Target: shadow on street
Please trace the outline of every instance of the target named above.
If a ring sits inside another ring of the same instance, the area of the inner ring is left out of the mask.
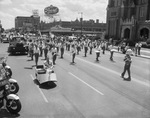
[[[16,118],[20,116],[20,114],[11,114],[5,109],[0,109],[0,118]]]
[[[40,84],[37,79],[35,79],[33,80],[36,85],[37,85],[42,89],[52,89],[56,87],[57,85],[53,82],[51,81]]]

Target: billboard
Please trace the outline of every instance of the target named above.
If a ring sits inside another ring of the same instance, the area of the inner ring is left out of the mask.
[[[49,16],[52,15],[57,14],[59,11],[58,7],[56,7],[52,5],[49,6],[44,9],[44,11],[45,15]]]

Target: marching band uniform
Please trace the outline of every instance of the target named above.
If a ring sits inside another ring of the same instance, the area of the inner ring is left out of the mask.
[[[55,61],[56,61],[57,53],[57,47],[56,49],[55,45],[53,45],[52,52],[52,59],[54,66],[56,64]]]
[[[95,53],[96,51],[96,61],[99,61],[98,57],[99,59],[100,56],[101,46],[100,45],[96,45],[98,46],[94,49],[96,49]]]
[[[131,81],[130,68],[132,61],[132,60],[129,54],[126,54],[125,58],[124,59],[125,62],[124,69],[123,73],[121,75],[122,79],[123,77],[125,80]],[[128,78],[126,79],[124,77],[124,76],[127,70],[128,74]]]
[[[78,41],[77,46],[77,55],[79,55],[79,52],[81,49],[80,43]]]
[[[35,58],[35,62],[36,66],[38,65],[38,61],[40,52],[39,48],[36,44],[35,46],[34,51]]]
[[[76,49],[74,44],[73,44],[71,49],[72,59],[72,63],[76,63],[74,61],[76,53]]]
[[[60,46],[61,58],[63,58],[64,50],[64,42],[62,42]]]
[[[34,44],[32,42],[29,46],[29,54],[31,58],[31,60],[33,60],[34,48]]]
[[[43,45],[42,40],[39,45],[40,53],[41,58],[43,54]]]
[[[92,54],[93,44],[91,41],[89,44],[90,52],[90,54]]]
[[[88,44],[85,40],[84,45],[84,46],[85,58],[87,55],[86,56],[88,49]]]
[[[48,44],[45,43],[44,48],[44,53],[45,61],[47,59],[48,49]]]
[[[113,56],[115,49],[114,50],[112,43],[110,46],[109,44],[110,56],[110,60],[113,61]]]

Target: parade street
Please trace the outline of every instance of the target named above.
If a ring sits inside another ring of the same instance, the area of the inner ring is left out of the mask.
[[[99,60],[101,61],[95,62],[96,58],[94,49],[91,56],[88,51],[87,57],[84,57],[83,49],[75,58],[75,64],[70,64],[71,60],[70,52],[65,50],[64,58],[60,60],[60,56],[57,56],[56,64],[54,68],[54,72],[56,73],[58,81],[54,84],[50,86],[48,85],[39,86],[35,78],[34,68],[35,62],[30,60],[31,58],[26,55],[8,55],[7,50],[9,44],[4,44],[0,43],[0,54],[4,54],[8,56],[7,64],[11,67],[13,73],[12,78],[17,80],[20,88],[18,93],[22,106],[22,108],[18,115],[12,115],[3,109],[0,112],[0,118],[4,117],[13,118],[149,118],[150,116],[150,59],[146,58],[131,56],[132,60],[131,69],[131,81],[124,81],[120,76],[123,71],[124,66],[124,62],[123,60],[125,55],[120,53],[114,53],[114,61],[109,61],[110,52],[106,50],[105,54],[101,54]],[[40,56],[38,64],[43,64],[45,58]],[[125,76],[127,78],[127,72]]]

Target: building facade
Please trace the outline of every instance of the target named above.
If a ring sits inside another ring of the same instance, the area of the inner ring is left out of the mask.
[[[125,39],[136,42],[140,40],[141,41],[146,41],[149,37],[150,39],[150,0],[109,0],[107,8],[107,28],[106,34],[108,37],[112,37],[117,40],[126,38]]]
[[[101,34],[102,32],[106,32],[106,23],[99,23],[99,20],[93,21],[95,20],[84,20],[81,18],[80,20],[76,19],[75,21],[55,21],[51,23],[46,23],[42,21],[40,24],[40,29],[41,31],[46,30],[50,30],[50,28],[57,26],[59,26],[63,28],[69,28],[71,29],[70,33],[74,33],[77,34],[75,33],[80,34],[78,33],[83,34]]]
[[[34,32],[38,30],[39,29],[40,17],[35,17],[31,16],[29,17],[19,16],[15,18],[15,29],[18,29],[19,31],[26,32]]]
[[[27,17],[19,16],[15,18],[15,29],[19,29],[17,30],[20,31],[24,33],[31,32],[37,32],[35,31],[40,30],[42,32],[50,32],[51,30],[53,34],[54,33],[62,34],[66,34],[68,33],[69,35],[76,34],[82,34],[80,35],[89,34],[97,34],[102,35],[102,33],[106,32],[106,23],[99,23],[99,21],[98,19],[95,21],[91,19],[89,20],[83,20],[83,18],[77,19],[74,21],[56,21],[49,23],[45,23],[44,21],[40,21],[40,17],[32,17],[34,16]],[[58,28],[58,31],[56,30],[53,31],[50,29],[52,28]],[[67,29],[69,28],[70,30]],[[62,29],[62,33],[61,31]]]

